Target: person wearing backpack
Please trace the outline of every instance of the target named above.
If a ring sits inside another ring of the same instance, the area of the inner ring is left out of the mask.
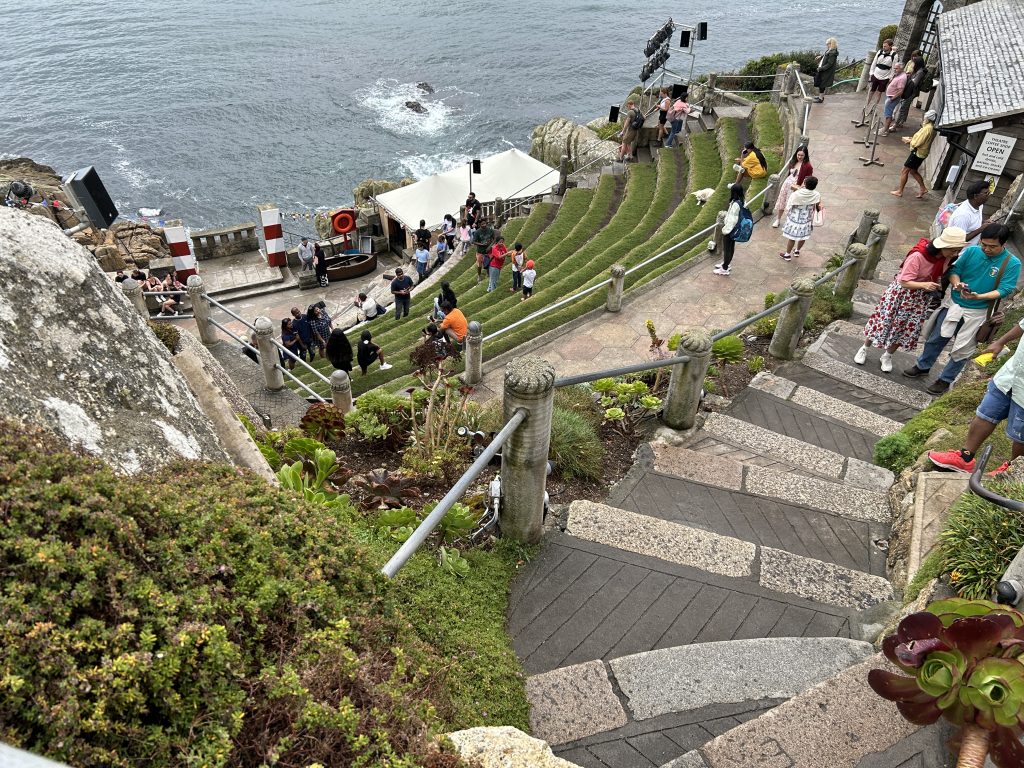
[[[880,359],[880,370],[885,373],[892,372],[892,354],[901,348],[910,352],[916,348],[925,321],[929,314],[931,297],[940,287],[941,278],[950,262],[966,244],[965,234],[962,229],[950,227],[932,241],[922,238],[908,253],[872,313],[864,329],[865,341],[854,357],[854,362],[860,366],[866,362],[868,351],[875,346],[883,349]]]
[[[622,130],[620,131],[621,142],[618,159],[621,163],[634,157],[632,148],[639,136],[639,132],[644,123],[643,113],[636,107],[633,99],[626,102],[626,111]]]
[[[786,206],[786,218],[782,228],[782,233],[786,239],[786,250],[779,254],[783,260],[790,261],[793,256],[799,257],[800,250],[813,231],[815,215],[821,212],[820,194],[816,190],[819,181],[813,175],[806,178],[803,185],[789,196]]]
[[[730,200],[722,227],[723,243],[723,260],[713,269],[713,274],[724,276],[730,276],[730,265],[733,257],[736,242],[745,242],[749,240],[753,225],[752,215],[745,205],[745,195],[743,186],[739,183],[735,183],[730,186]]]

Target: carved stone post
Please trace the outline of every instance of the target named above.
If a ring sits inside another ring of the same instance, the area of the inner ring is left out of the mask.
[[[878,209],[864,209],[854,238],[854,242],[864,244],[867,242],[871,229],[879,220],[880,212]]]
[[[844,257],[844,261],[854,258],[857,262],[847,269],[837,277],[834,293],[837,297],[847,301],[851,300],[859,282],[863,267],[863,263],[867,256],[868,252],[867,246],[861,243],[851,243],[847,247]]]
[[[791,94],[794,90],[793,69],[793,64],[791,63],[786,65],[781,87],[781,91],[780,95],[783,99]]]
[[[267,317],[261,316],[256,318],[254,325],[261,366],[264,374],[266,388],[273,391],[281,390],[284,386],[283,374],[278,365],[279,352],[272,339],[274,331],[274,323]]]
[[[870,78],[870,71],[872,63],[876,54],[876,50],[870,49],[866,57],[860,74],[860,78],[856,90],[858,92],[863,92],[868,86]]]
[[[724,258],[724,236],[722,231],[724,226],[724,221],[727,215],[727,211],[718,211],[716,219],[716,225],[713,234],[713,238],[715,245],[715,253],[720,263]]]
[[[555,372],[550,363],[534,355],[513,359],[506,367],[504,381],[503,414],[506,422],[520,407],[528,411],[527,419],[513,433],[502,449],[501,472],[503,497],[499,525],[503,535],[524,543],[537,543],[541,535],[551,429]]]
[[[764,198],[763,211],[766,215],[770,215],[774,208],[779,196],[781,183],[783,178],[779,173],[770,175],[768,184]]]
[[[353,403],[351,383],[348,373],[342,370],[335,370],[330,377],[330,385],[332,401],[334,405],[344,413],[350,412],[353,408]]]
[[[870,280],[875,278],[880,260],[890,231],[889,227],[883,224],[875,224],[872,228],[866,245],[867,249],[867,255],[863,264],[862,278]]]
[[[674,429],[687,429],[694,425],[700,402],[703,385],[710,362],[712,344],[710,332],[703,328],[693,328],[683,332],[677,354],[689,356],[690,360],[672,365],[668,390],[664,403],[662,418],[665,424]]]
[[[608,286],[607,293],[606,310],[610,312],[618,312],[621,310],[624,287],[625,269],[622,265],[615,264],[610,268],[611,275],[611,281]]]
[[[482,345],[483,341],[482,328],[478,321],[469,321],[465,344],[465,366],[463,381],[466,385],[473,386],[479,383],[482,379]]]
[[[791,285],[792,292],[798,297],[798,301],[787,306],[782,310],[769,346],[769,354],[776,358],[786,360],[792,359],[803,331],[806,317],[810,307],[815,288],[814,280],[808,276],[795,279]]]
[[[150,315],[143,292],[143,284],[129,277],[121,283],[121,288],[124,294],[132,303],[141,316],[148,320]]]
[[[210,323],[211,307],[207,300],[206,289],[202,279],[199,275],[195,274],[188,277],[187,282],[187,290],[200,338],[204,345],[212,345],[218,342],[214,326]]]
[[[499,197],[496,197],[494,203],[494,224],[497,229],[504,225],[505,205],[503,198]]]
[[[561,155],[559,166],[559,174],[558,193],[560,196],[565,194],[567,190],[568,176],[568,169],[569,157],[566,155]]]

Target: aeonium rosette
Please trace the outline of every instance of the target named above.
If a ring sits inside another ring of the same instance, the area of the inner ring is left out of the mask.
[[[867,679],[874,691],[884,698],[896,702],[898,710],[908,721],[922,725],[935,723],[941,715],[956,725],[980,727],[989,733],[990,756],[999,768],[1024,765],[1024,748],[1019,739],[1024,725],[1024,613],[986,600],[954,599],[932,602],[925,611],[909,615],[901,621],[895,633],[885,638],[882,648],[886,657],[911,677],[880,669],[871,670]]]

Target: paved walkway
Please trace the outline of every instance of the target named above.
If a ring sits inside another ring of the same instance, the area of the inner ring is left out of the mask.
[[[627,296],[620,314],[603,314],[560,338],[529,351],[551,362],[559,375],[569,375],[649,360],[649,340],[644,322],[653,319],[661,339],[689,327],[725,328],[750,312],[762,310],[764,294],[786,289],[797,276],[817,273],[837,248],[843,248],[849,233],[855,229],[865,208],[879,208],[881,222],[891,227],[887,252],[903,254],[926,233],[941,200],[941,192],[931,192],[921,201],[911,194],[899,200],[888,193],[896,186],[907,150],[897,134],[881,139],[876,156],[886,165],[865,167],[859,159],[865,148],[853,141],[864,132],[853,127],[850,119],[859,118],[864,96],[853,94],[830,97],[827,104],[813,108],[810,123],[810,152],[825,207],[826,222],[807,243],[799,259],[786,263],[777,256],[785,243],[779,231],[764,221],[758,224],[749,243],[737,246],[730,277],[723,278],[710,273],[716,261],[709,259],[681,277],[634,298]],[[499,364],[484,374],[484,388],[500,394],[504,366]],[[914,125],[921,120],[921,111],[914,109],[907,124]],[[491,393],[484,391],[482,399],[489,399]]]

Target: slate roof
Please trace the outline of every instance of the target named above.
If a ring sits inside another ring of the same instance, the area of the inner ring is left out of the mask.
[[[983,0],[940,15],[938,24],[942,77],[944,81],[945,103],[940,127],[960,126],[1024,112],[1024,0]]]

